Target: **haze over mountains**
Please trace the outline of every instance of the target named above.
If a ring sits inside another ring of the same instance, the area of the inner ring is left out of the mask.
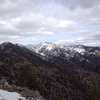
[[[5,85],[1,88],[10,91],[14,91],[18,92],[27,97],[31,99],[28,100],[34,100],[39,97],[39,100],[99,100],[100,98],[100,47],[93,47],[78,45],[69,45],[59,46],[54,44],[48,43],[43,44],[36,46],[33,44],[32,48],[23,46],[22,45],[14,44],[7,42],[9,43],[4,43],[0,44],[0,80],[1,84],[0,86]],[[2,80],[4,80],[9,84],[2,83]],[[25,94],[24,90],[25,91],[27,92]],[[39,92],[37,94],[36,90],[37,91]]]

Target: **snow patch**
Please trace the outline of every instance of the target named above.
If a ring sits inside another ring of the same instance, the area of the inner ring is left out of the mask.
[[[0,100],[17,100],[21,99],[22,100],[27,100],[23,97],[21,97],[21,95],[15,92],[10,92],[3,90],[0,89]]]
[[[85,49],[81,48],[74,48],[74,50],[80,53],[86,52],[85,51]]]

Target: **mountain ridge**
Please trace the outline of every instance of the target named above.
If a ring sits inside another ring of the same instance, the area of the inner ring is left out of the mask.
[[[18,44],[6,43],[4,43],[0,45],[0,80],[3,78],[5,78],[10,85],[14,85],[12,84],[22,87],[26,87],[32,90],[36,90],[47,100],[67,100],[65,99],[72,100],[98,100],[94,98],[100,98],[100,91],[99,93],[100,88],[99,86],[100,82],[99,79],[100,81],[99,67],[100,63],[99,62],[98,64],[98,70],[96,70],[95,71],[95,65],[92,65],[93,68],[94,66],[94,69],[91,69],[91,68],[90,64],[91,65],[94,60],[94,58],[91,57],[93,56],[89,56],[91,59],[91,63],[83,63],[85,61],[80,62],[79,60],[81,57],[79,53],[75,53],[75,59],[71,58],[69,61],[62,56],[62,54],[55,58],[55,57],[49,59],[49,60],[45,58],[42,58],[42,56],[31,50],[30,50],[23,46],[19,46]],[[86,67],[90,67],[89,69],[84,68],[81,64],[81,63],[85,66]],[[98,59],[98,63],[100,59],[99,56],[96,60]],[[89,52],[91,51],[89,48]],[[88,58],[87,54],[86,57]]]

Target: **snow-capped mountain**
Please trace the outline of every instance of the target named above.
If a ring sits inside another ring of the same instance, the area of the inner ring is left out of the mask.
[[[73,44],[69,44],[65,43],[61,44],[55,43],[44,42],[36,45],[31,45],[29,48],[33,51],[41,55],[42,58],[48,61],[54,63],[63,65],[61,64],[64,64],[65,65],[69,63],[69,64],[71,63],[75,64],[76,67],[77,65],[77,64],[81,66],[90,66],[94,65],[99,66],[95,64],[97,63],[98,65],[99,61],[98,59],[100,59],[100,47],[84,46],[85,45]]]
[[[65,53],[66,57],[70,56],[71,57],[77,53],[81,54],[79,55],[89,54],[93,54],[94,55],[99,54],[100,48],[98,47],[87,46],[78,44],[71,44],[67,43],[69,44],[65,43],[58,43],[44,42],[40,42],[42,43],[31,45],[26,46],[33,51],[34,51],[39,54],[43,56],[49,56],[47,55],[51,56],[50,55],[54,56],[58,56],[63,53],[64,55]]]
[[[75,52],[79,53],[84,54],[85,51],[84,46],[80,45],[71,45],[67,44],[69,45],[65,44],[52,43],[48,42],[42,42],[44,43],[40,43],[35,45],[28,45],[28,49],[29,48],[37,53],[42,54],[40,55],[47,56],[49,54],[55,56],[59,55],[59,54],[63,49],[63,54],[65,52],[66,55],[68,55],[68,52],[72,52],[70,53]]]

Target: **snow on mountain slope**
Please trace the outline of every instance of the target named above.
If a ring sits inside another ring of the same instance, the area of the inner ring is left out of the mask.
[[[44,43],[40,43],[36,45],[31,45],[29,48],[29,46],[27,47],[39,54],[43,56],[45,56],[49,55],[50,57],[50,55],[54,56],[58,56],[63,53],[63,55],[64,53],[67,57],[72,55],[72,57],[74,53],[79,53],[83,55],[84,55],[85,51],[84,47],[81,45],[77,45],[71,44],[73,45],[69,44],[71,45],[68,44],[68,46],[66,43],[62,44],[55,43],[43,42]]]
[[[23,97],[21,97],[21,95],[15,92],[10,92],[3,90],[0,89],[0,100],[27,100]]]
[[[38,44],[33,46],[32,49],[36,50],[36,52],[39,52],[39,50],[44,49],[48,50],[52,50],[56,45],[48,42],[42,42],[44,43],[40,43]]]
[[[85,46],[86,45],[73,44],[61,43],[63,44],[57,43],[52,43],[44,42],[36,45],[32,45],[32,46],[28,48],[35,52],[41,55],[41,58],[45,60],[49,61],[53,63],[58,62],[56,63],[60,62],[58,63],[63,63],[63,64],[68,62],[72,63],[73,62],[79,63],[81,62],[86,63],[86,64],[91,62],[91,63],[93,62],[92,59],[94,59],[95,62],[95,60],[96,58],[91,58],[94,57],[100,57],[100,49],[99,47]]]

